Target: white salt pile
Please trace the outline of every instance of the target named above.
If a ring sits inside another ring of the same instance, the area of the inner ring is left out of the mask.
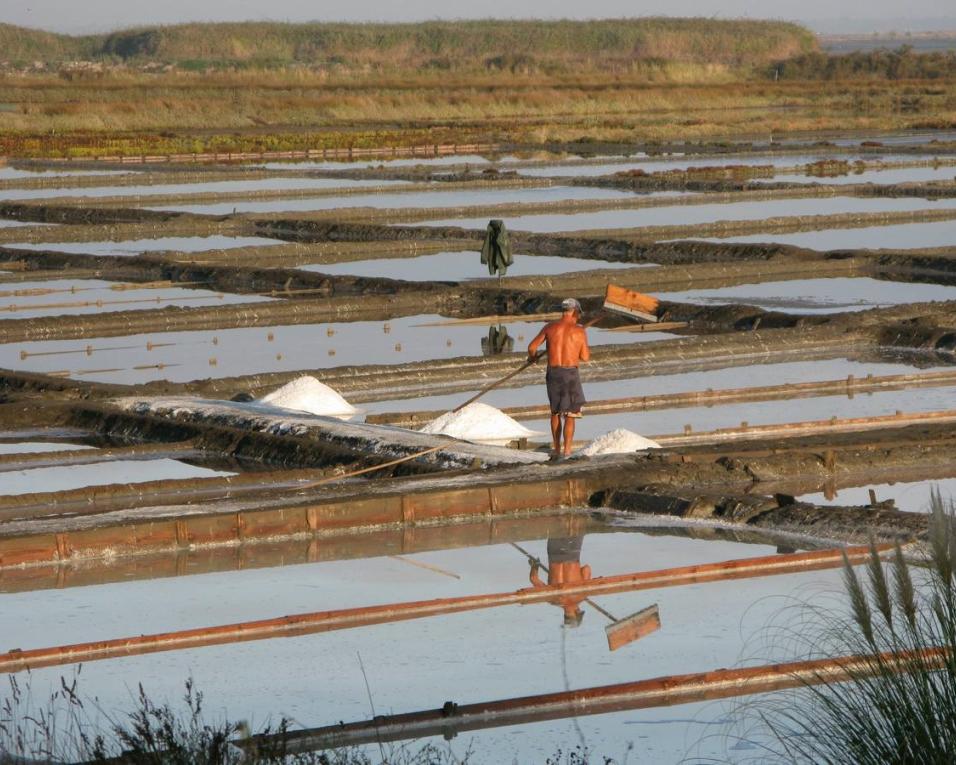
[[[353,407],[338,393],[333,389],[310,376],[302,376],[257,400],[271,406],[319,415],[348,418],[359,411]]]
[[[596,439],[580,451],[581,455],[592,456],[605,454],[626,453],[653,448],[661,448],[658,443],[626,429],[616,429]]]
[[[449,412],[437,418],[420,429],[420,433],[441,434],[464,440],[477,441],[502,441],[536,435],[534,431],[529,430],[513,419],[494,407],[476,401],[457,412]]]

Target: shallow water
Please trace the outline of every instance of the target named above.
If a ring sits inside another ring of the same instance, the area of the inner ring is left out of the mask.
[[[261,166],[270,169],[281,170],[290,169],[305,169],[328,170],[357,169],[385,167],[444,166],[444,165],[487,164],[491,160],[479,155],[447,155],[435,157],[413,157],[390,159],[364,159],[352,161],[308,161],[268,162]]]
[[[184,237],[164,237],[152,239],[117,241],[50,243],[17,243],[6,246],[22,249],[41,251],[51,250],[70,253],[109,256],[134,256],[144,252],[162,251],[200,252],[209,250],[256,246],[266,246],[282,244],[279,240],[262,237],[247,236],[233,237],[219,235]]]
[[[843,379],[850,375],[858,377],[914,373],[913,367],[901,364],[874,362],[861,362],[844,359],[754,365],[672,375],[659,375],[588,383],[586,365],[582,371],[585,393],[590,400],[628,397],[755,386],[767,386],[809,381]],[[387,400],[362,404],[363,408],[371,412],[387,412],[449,409],[467,399],[469,392],[449,395]],[[492,390],[481,400],[497,407],[520,406],[547,403],[543,368],[539,383],[523,387]],[[670,410],[673,420],[685,423],[681,410]]]
[[[956,287],[916,283],[906,283],[878,280],[866,277],[837,277],[739,285],[721,288],[657,293],[660,298],[670,301],[705,305],[735,303],[757,306],[769,310],[778,310],[799,314],[827,313],[864,310],[871,308],[920,302],[956,300]]]
[[[768,218],[844,214],[855,214],[956,208],[956,199],[932,201],[915,198],[874,198],[832,197],[686,205],[601,211],[573,214],[551,214],[516,216],[504,218],[509,229],[541,233],[654,226],[691,225],[736,220],[748,221]],[[437,226],[459,226],[467,229],[482,228],[488,223],[486,219],[446,219],[426,221],[420,225]]]
[[[798,500],[824,505],[869,505],[869,489],[874,490],[878,502],[893,498],[897,509],[909,512],[929,512],[932,492],[937,489],[945,503],[956,499],[956,478],[946,478],[936,480],[911,482],[877,483],[865,486],[839,489],[829,498],[822,492],[801,495]]]
[[[481,264],[479,252],[455,251],[413,257],[391,258],[381,258],[359,261],[301,266],[303,270],[332,274],[390,278],[408,280],[446,280],[455,281],[468,279],[489,278],[487,266]],[[613,263],[601,260],[556,256],[536,256],[517,254],[514,258],[514,264],[507,269],[507,276],[549,275],[596,269],[646,267],[654,264]]]
[[[456,190],[442,190],[441,184],[436,184],[435,190],[427,191],[279,200],[267,200],[205,204],[165,205],[148,209],[218,215],[233,213],[255,213],[290,211],[309,211],[367,207],[380,209],[439,208],[518,203],[538,203],[593,199],[620,199],[634,196],[634,192],[611,189],[567,186],[535,188]],[[486,218],[482,225],[488,224]]]
[[[20,454],[53,452],[92,449],[92,446],[60,442],[25,441],[23,442],[0,442],[0,454]]]
[[[956,244],[956,220],[920,223],[913,223],[843,229],[838,228],[794,233],[767,233],[736,237],[703,239],[712,242],[766,243],[771,242],[790,245],[823,251],[835,249],[908,249],[950,246]]]
[[[825,159],[833,159],[833,154],[801,155],[771,154],[693,158],[685,156],[677,156],[665,159],[629,159],[602,164],[584,165],[569,165],[554,164],[518,169],[520,175],[552,177],[573,176],[594,176],[609,175],[634,169],[640,169],[647,173],[683,170],[691,168],[741,166],[753,167],[762,166],[787,167],[810,163]],[[859,159],[866,159],[861,155],[846,155],[838,158],[853,162]],[[886,157],[883,161],[891,161],[891,157]],[[762,179],[767,181],[780,179],[778,175],[776,179]],[[894,157],[893,160],[900,160],[904,157]]]
[[[0,472],[0,494],[20,495],[38,492],[61,491],[83,487],[123,483],[140,483],[150,481],[233,475],[231,473],[190,465],[176,460],[163,458],[152,460],[125,460],[79,465],[37,468],[27,470]]]
[[[759,402],[750,402],[654,411],[588,415],[585,404],[584,415],[577,423],[575,438],[590,440],[617,428],[624,428],[646,436],[679,434],[687,424],[696,432],[735,427],[746,421],[750,426],[812,420],[826,420],[833,417],[849,418],[891,415],[898,411],[921,412],[952,409],[956,389],[943,387],[922,389],[856,394],[851,398],[846,395]],[[548,430],[546,419],[523,421],[526,427],[536,430]],[[592,397],[590,386],[585,385],[585,394]],[[744,372],[747,378],[746,384],[751,384],[749,374]]]
[[[132,170],[70,170],[66,169],[48,170],[23,170],[5,166],[0,168],[0,180],[11,180],[41,178],[50,178],[72,176],[97,176],[124,175],[132,173]]]
[[[756,663],[788,657],[760,636],[766,622],[794,597],[818,600],[821,594],[839,589],[839,570],[736,581],[731,591],[723,583],[703,584],[598,597],[599,605],[619,616],[659,603],[662,630],[613,653],[607,651],[603,617],[589,609],[578,629],[564,629],[561,609],[549,604],[497,608],[330,633],[109,660],[84,664],[79,688],[110,710],[129,708],[131,677],[141,682],[153,699],[177,699],[188,676],[205,695],[206,707],[261,726],[267,717],[291,716],[299,727],[370,718],[369,694],[378,715],[436,708],[447,700],[464,703],[573,689],[736,665],[743,658]],[[316,610],[470,594],[510,591],[528,585],[528,562],[510,545],[498,545],[414,554],[411,559],[457,574],[458,580],[387,557],[323,563],[0,596],[8,625],[7,644],[27,649],[50,644],[63,634],[80,641],[202,626]],[[577,723],[594,750],[621,756],[624,742],[634,740],[641,761],[675,761],[709,724],[726,716],[713,704],[580,717]],[[652,535],[623,529],[615,533],[591,534],[583,539],[580,561],[591,565],[595,576],[771,554],[775,547]],[[578,742],[573,719],[480,734],[464,734],[450,744],[460,756],[472,740],[481,748],[477,762],[537,761]],[[34,696],[41,698],[69,668],[38,669],[32,674]],[[538,539],[521,545],[547,561],[546,542]],[[701,628],[700,613],[708,613],[707,625]],[[702,714],[701,725],[686,722]],[[719,595],[721,608],[711,607]]]
[[[361,322],[138,334],[128,336],[57,341],[45,341],[0,345],[0,368],[47,372],[69,372],[72,376],[86,380],[134,384],[160,379],[182,382],[203,378],[235,376],[263,372],[317,369],[352,364],[386,364],[484,354],[482,340],[488,341],[490,327],[478,325],[420,326],[427,323],[447,321],[441,316],[427,314],[381,322]],[[663,339],[671,335],[656,332],[633,337],[628,333],[591,332],[592,345],[625,343]],[[516,350],[524,349],[544,323],[540,322],[509,322],[505,326]],[[95,350],[90,355],[84,351],[88,346]]]
[[[279,190],[355,188],[403,183],[399,181],[374,181],[346,179],[293,177],[289,178],[269,178],[204,182],[200,181],[187,183],[132,186],[111,186],[29,189],[0,189],[0,200],[20,200],[51,199],[62,197],[82,197],[93,198],[119,196],[146,196],[221,192],[232,193]]]
[[[823,177],[804,174],[779,174],[771,178],[763,178],[753,179],[758,183],[774,183],[787,182],[838,185],[865,183],[888,185],[904,183],[943,181],[952,181],[956,175],[956,167],[951,165],[938,167],[919,167],[884,169],[870,169],[859,172],[854,171],[846,175]]]
[[[195,307],[260,302],[273,299],[254,295],[229,294],[201,289],[167,287],[156,289],[144,289],[123,283],[124,289],[116,289],[118,283],[95,280],[52,280],[40,282],[22,282],[6,287],[0,284],[0,318],[28,318],[40,316],[89,314],[116,311],[147,310],[171,306]],[[44,294],[15,294],[31,290],[42,290]]]

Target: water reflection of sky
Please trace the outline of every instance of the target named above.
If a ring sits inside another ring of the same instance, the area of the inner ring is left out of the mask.
[[[921,302],[956,300],[956,287],[921,283],[908,283],[879,280],[867,277],[837,277],[735,285],[730,287],[657,293],[661,299],[674,302],[712,305],[716,304],[739,303],[756,306],[769,310],[779,310],[794,313],[827,313],[862,310],[870,308]]]
[[[680,434],[686,424],[697,432],[739,426],[743,421],[752,426],[811,420],[826,420],[833,417],[846,418],[892,415],[897,411],[920,412],[953,409],[955,388],[950,387],[855,394],[852,398],[846,395],[757,402],[752,402],[652,411],[588,415],[585,404],[584,415],[577,423],[575,438],[590,440],[617,428],[624,428],[646,436]],[[547,419],[522,421],[527,428],[547,431]],[[741,368],[740,388],[750,385],[749,369]],[[591,386],[584,384],[585,393],[589,398],[594,396]]]
[[[790,167],[834,158],[831,152],[819,155],[768,154],[746,155],[732,155],[713,157],[703,157],[683,156],[660,159],[661,158],[624,159],[603,164],[571,165],[555,164],[521,168],[517,171],[522,175],[535,176],[592,176],[609,175],[634,169],[640,169],[647,173],[684,170],[689,168],[743,166],[752,167],[759,166]],[[838,158],[852,162],[867,158],[861,155],[845,155]],[[894,159],[911,159],[911,157],[885,157],[883,161]]]
[[[800,500],[825,505],[865,505],[870,503],[869,491],[874,490],[877,501],[894,500],[897,509],[909,512],[929,512],[932,490],[937,489],[946,504],[956,499],[956,477],[933,480],[915,481],[902,481],[891,483],[876,483],[863,486],[838,489],[830,496],[822,491],[800,496]]]
[[[153,209],[204,214],[250,213],[308,211],[366,207],[388,209],[465,207],[479,205],[558,202],[567,200],[604,199],[621,199],[635,196],[631,191],[590,187],[560,186],[532,188],[456,190],[444,190],[438,185],[434,191],[425,191],[292,199],[204,204],[165,205]],[[485,217],[481,226],[488,224]]]
[[[741,366],[680,374],[652,375],[605,381],[588,381],[587,364],[582,369],[586,396],[591,400],[631,397],[671,393],[757,386],[780,385],[805,381],[843,379],[850,375],[857,377],[914,373],[913,367],[899,363],[863,362],[838,358],[823,360]],[[442,410],[452,408],[470,395],[466,392],[457,394],[389,400],[363,404],[363,408],[375,412],[428,410]],[[544,372],[542,368],[539,382],[523,387],[491,390],[482,400],[497,407],[520,406],[546,403],[544,384]],[[669,410],[672,415],[679,414],[679,410]],[[589,330],[592,342],[595,330]]]
[[[448,699],[462,704],[595,686],[691,672],[792,658],[761,635],[768,621],[795,597],[817,602],[840,589],[840,570],[736,580],[731,590],[719,582],[596,597],[601,607],[620,617],[657,602],[662,620],[661,630],[613,653],[607,651],[604,617],[589,609],[578,629],[564,629],[561,609],[549,604],[496,608],[329,633],[153,654],[84,664],[79,689],[112,713],[131,707],[130,681],[134,677],[154,699],[179,699],[185,678],[191,676],[209,708],[256,725],[287,715],[298,728],[371,718],[369,692],[377,715],[438,708]],[[506,543],[412,554],[411,559],[455,574],[458,579],[379,554],[374,557],[24,593],[2,595],[7,643],[26,649],[51,644],[59,634],[81,641],[160,632],[327,609],[514,590],[528,585],[529,566],[523,555]],[[573,749],[581,732],[592,751],[622,757],[629,740],[635,742],[634,761],[674,762],[727,717],[723,704],[699,704],[562,720],[462,736],[448,743],[459,757],[474,743],[477,763],[542,762],[558,748]],[[582,539],[580,558],[598,576],[774,554],[775,546],[644,534],[621,527],[613,533],[589,534]],[[42,699],[70,668],[56,667],[32,672],[33,695]],[[547,540],[532,538],[520,544],[547,561]],[[713,754],[725,751],[728,741],[709,740],[702,751]],[[570,518],[567,533],[576,533]]]
[[[910,249],[953,246],[956,242],[956,220],[900,224],[843,229],[839,228],[792,233],[769,233],[723,238],[710,238],[702,241],[752,243],[780,243],[822,251],[838,249]]]
[[[85,487],[121,483],[139,483],[152,481],[221,476],[232,474],[187,464],[176,460],[163,458],[152,460],[125,460],[77,465],[47,467],[0,472],[0,495],[20,495],[38,492],[61,491]]]
[[[777,217],[847,214],[858,214],[935,209],[956,209],[956,199],[932,201],[916,198],[878,198],[832,197],[826,198],[786,199],[716,204],[701,204],[610,210],[572,214],[541,214],[506,217],[505,222],[510,229],[540,233],[653,226],[673,226],[712,223],[719,221],[746,221]],[[421,225],[438,226],[458,226],[468,229],[483,228],[487,223],[487,219],[446,219],[426,221]]]
[[[149,251],[198,252],[210,250],[257,246],[268,246],[282,244],[280,240],[262,237],[244,236],[235,237],[219,235],[212,236],[172,237],[118,241],[48,243],[18,243],[5,246],[14,248],[38,251],[55,251],[79,254],[88,254],[104,256],[133,256]]]
[[[839,185],[866,183],[885,185],[904,183],[943,181],[952,181],[956,175],[956,167],[950,165],[937,167],[919,167],[880,169],[868,169],[861,172],[852,172],[845,175],[822,177],[804,174],[779,174],[771,178],[762,178],[752,179],[757,183],[776,183],[785,182]]]
[[[161,379],[183,382],[202,378],[247,375],[262,372],[320,369],[344,365],[383,364],[484,355],[482,340],[488,341],[490,327],[481,325],[423,326],[430,323],[447,321],[439,316],[431,314],[373,322],[360,322],[174,332],[157,332],[115,337],[0,344],[0,368],[27,370],[37,372],[69,372],[80,379],[131,384]],[[591,332],[593,345],[659,340],[671,336],[664,333],[648,333],[634,336],[629,333]],[[505,326],[516,351],[523,350],[544,323],[539,322],[508,322]],[[89,355],[85,350],[88,346],[96,350]]]
[[[203,193],[232,193],[281,190],[312,189],[316,190],[386,185],[401,183],[397,181],[391,181],[318,178],[264,178],[258,179],[170,184],[159,184],[135,186],[106,186],[86,187],[0,190],[0,199],[13,200],[44,199],[62,197],[79,197],[146,196]]]

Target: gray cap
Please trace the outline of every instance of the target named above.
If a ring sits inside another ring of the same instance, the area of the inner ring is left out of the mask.
[[[580,314],[582,313],[582,309],[580,304],[578,300],[574,298],[567,298],[562,301],[561,306],[564,311],[569,311],[573,310],[578,312]]]

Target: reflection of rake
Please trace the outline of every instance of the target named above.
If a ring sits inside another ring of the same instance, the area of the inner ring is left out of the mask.
[[[145,347],[140,345],[135,345],[131,346],[98,347],[88,346],[80,349],[76,349],[56,351],[50,351],[30,352],[21,350],[19,355],[21,360],[25,360],[32,357],[55,356],[61,355],[82,354],[89,356],[96,352],[127,350],[136,350]],[[169,342],[163,343],[155,343],[150,341],[145,344],[146,351],[152,351],[153,349],[174,346],[181,344]]]
[[[654,604],[622,619],[617,619],[609,612],[595,603],[591,598],[586,597],[582,600],[595,610],[611,621],[605,628],[609,651],[612,651],[637,640],[659,629],[661,625],[659,615],[658,605]],[[532,555],[517,544],[513,542],[509,543],[530,561],[538,566],[548,574],[548,569],[538,558]]]

